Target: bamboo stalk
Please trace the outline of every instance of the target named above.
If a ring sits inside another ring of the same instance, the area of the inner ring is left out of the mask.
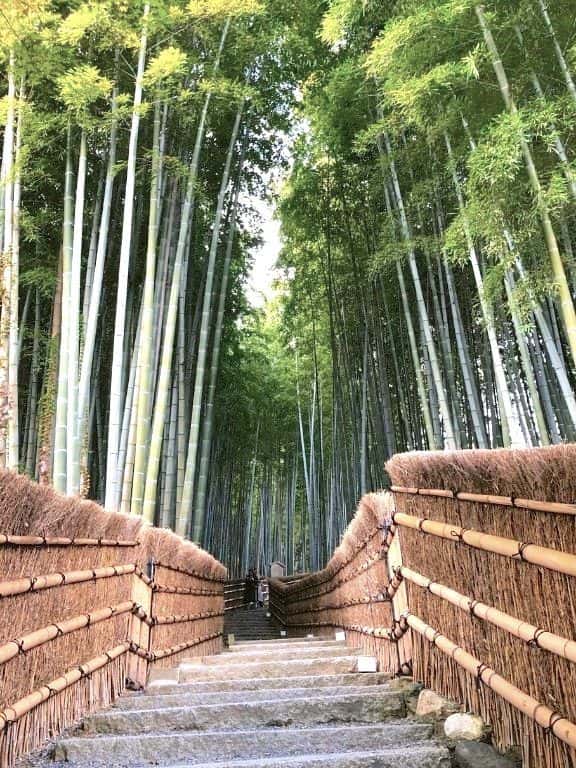
[[[223,636],[223,632],[219,631],[188,642],[183,643],[169,648],[156,651],[148,651],[134,644],[130,644],[129,651],[152,662],[174,655],[188,649],[205,643]]]
[[[571,554],[529,543],[484,533],[454,525],[441,523],[424,518],[419,518],[401,513],[394,513],[394,522],[398,525],[452,541],[463,543],[476,549],[501,555],[513,559],[520,560],[571,576],[576,576],[576,555]]]
[[[447,489],[427,489],[392,485],[390,489],[392,493],[448,498],[460,501],[464,501],[525,509],[535,511],[569,515],[576,515],[576,504],[533,500],[516,497],[472,493]]]
[[[134,547],[139,546],[139,541],[125,540],[56,537],[32,536],[24,536],[5,534],[0,534],[0,546],[6,545],[15,546],[35,547],[46,546],[56,546],[60,547],[75,546],[121,547]]]
[[[10,597],[30,592],[35,592],[55,587],[86,582],[90,581],[132,574],[136,572],[136,567],[133,563],[124,565],[107,566],[94,569],[73,571],[43,575],[36,577],[27,577],[5,582],[0,582],[0,598]]]
[[[172,615],[147,617],[143,620],[150,626],[157,626],[170,625],[180,623],[189,623],[204,619],[208,619],[221,617],[224,615],[224,611],[213,611],[194,614]]]
[[[156,562],[156,568],[164,568],[168,570],[186,575],[206,581],[211,581],[219,583],[226,583],[227,579],[226,577],[219,577],[211,574],[207,575],[191,569],[185,569],[181,567],[175,566],[162,562]]]

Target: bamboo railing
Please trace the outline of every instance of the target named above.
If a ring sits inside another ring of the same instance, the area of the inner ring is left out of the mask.
[[[47,739],[80,719],[84,715],[108,705],[127,687],[144,687],[151,667],[170,666],[181,656],[206,655],[219,652],[223,646],[225,568],[207,553],[171,533],[145,526],[140,519],[107,513],[95,504],[65,498],[10,473],[0,470],[0,524],[6,532],[0,534],[0,768],[10,768],[17,758],[42,745]]]
[[[482,715],[492,728],[494,741],[501,749],[520,747],[526,767],[541,768],[576,765],[576,603],[573,598],[576,569],[576,445],[521,451],[485,451],[399,455],[386,465],[393,482],[390,493],[365,497],[340,546],[325,569],[289,584],[271,581],[271,607],[291,634],[327,634],[344,629],[348,643],[378,657],[381,669],[395,675],[412,670],[416,679]]]

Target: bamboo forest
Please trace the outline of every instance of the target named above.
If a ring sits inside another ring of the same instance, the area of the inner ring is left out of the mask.
[[[576,440],[576,5],[569,0],[270,0],[0,0],[0,121],[2,132],[0,183],[0,462],[68,495],[85,497],[175,531],[205,547],[237,574],[280,559],[289,573],[319,569],[328,561],[363,493],[388,486],[384,464],[396,451],[542,446]],[[263,232],[278,225],[281,237],[270,287],[256,301],[250,286],[269,243]]]

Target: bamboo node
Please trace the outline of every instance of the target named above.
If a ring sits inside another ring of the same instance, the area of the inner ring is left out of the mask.
[[[85,665],[79,665],[74,669],[77,669],[80,674],[82,680],[83,679],[88,679],[90,678],[92,673],[88,670],[86,670]]]

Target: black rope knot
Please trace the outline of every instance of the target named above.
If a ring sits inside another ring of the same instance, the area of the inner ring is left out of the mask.
[[[541,648],[539,640],[540,637],[547,632],[547,630],[539,628],[534,633],[533,637],[527,643],[529,647],[537,649]]]
[[[472,599],[469,604],[468,610],[472,618],[477,618],[475,611],[476,608],[480,603],[481,602],[475,599]]]
[[[567,720],[567,718],[556,711],[553,711],[550,716],[549,722],[548,726],[544,730],[545,733],[554,735],[554,728],[557,723],[562,720]]]
[[[24,646],[24,640],[20,638],[19,638],[12,641],[16,646],[19,654],[25,654],[26,650]]]
[[[64,633],[63,629],[57,624],[53,622],[52,626],[55,627],[56,631],[56,638],[60,637],[65,634]]]
[[[521,561],[526,562],[526,558],[524,553],[527,547],[532,546],[533,545],[529,542],[519,542],[519,546],[518,553],[513,557],[519,557]]]
[[[483,673],[488,669],[491,669],[488,665],[482,662],[478,666],[476,672],[476,684],[478,689],[483,684],[485,684],[482,678]]]
[[[38,580],[37,577],[33,576],[34,577],[30,577],[30,585],[28,591],[29,592],[35,591],[34,590],[35,586]]]

